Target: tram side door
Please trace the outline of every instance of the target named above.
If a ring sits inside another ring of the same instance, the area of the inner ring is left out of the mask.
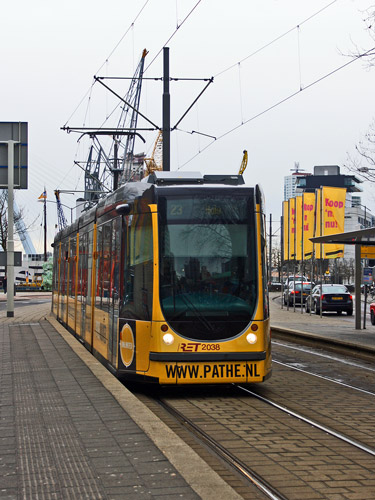
[[[121,259],[121,240],[122,218],[118,217],[112,221],[112,243],[111,250],[110,293],[109,324],[109,360],[113,367],[117,367],[117,348],[119,331],[118,333],[119,305],[120,281]]]

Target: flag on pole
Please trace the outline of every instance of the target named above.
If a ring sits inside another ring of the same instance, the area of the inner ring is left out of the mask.
[[[46,200],[47,198],[47,194],[46,189],[38,198],[38,200]]]

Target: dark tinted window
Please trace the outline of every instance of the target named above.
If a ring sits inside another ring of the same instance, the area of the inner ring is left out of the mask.
[[[248,198],[228,196],[197,196],[182,198],[161,198],[159,204],[160,260],[160,289],[161,305],[166,319],[177,332],[191,339],[204,340],[216,340],[233,337],[246,328],[252,318],[257,300],[257,269],[254,210]]]

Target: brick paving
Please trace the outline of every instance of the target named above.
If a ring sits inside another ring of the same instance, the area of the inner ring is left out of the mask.
[[[15,296],[15,318],[6,318],[6,310],[0,311],[0,499],[57,498],[109,498],[182,498],[233,499],[241,497],[216,474],[186,445],[137,400],[69,334],[49,314],[50,305],[43,301],[47,294],[32,294],[42,302],[27,306],[27,293]],[[345,445],[333,444],[330,436],[315,437],[316,430],[305,431],[304,439],[295,435],[300,424],[290,424],[290,416],[271,418],[272,410],[257,409],[258,403],[250,400],[252,411],[261,411],[249,421],[249,416],[236,398],[236,403],[225,400],[224,407],[213,402],[208,415],[201,415],[200,420],[215,438],[219,433],[225,444],[244,461],[250,456],[256,462],[260,476],[267,474],[289,499],[336,499],[375,498],[375,486],[373,460],[363,456],[363,452],[353,450],[349,457],[344,454]],[[363,345],[375,351],[375,327],[369,324],[366,330],[355,331],[354,318],[310,316],[281,308],[271,299],[271,325],[276,331],[293,327],[300,335],[323,337],[354,346]],[[285,397],[293,400],[293,383],[285,381]],[[325,419],[335,418],[335,410],[327,405]],[[311,448],[311,438],[317,439],[315,447]],[[229,407],[235,408],[235,414],[230,417]],[[364,435],[371,436],[367,428]],[[270,417],[269,425],[263,422]],[[1,303],[6,297],[0,296]]]
[[[16,297],[15,318],[7,318],[4,309],[0,314],[0,498],[9,500],[38,499],[155,499],[170,498],[199,499],[237,499],[241,497],[231,488],[194,452],[148,410],[49,315],[50,303],[42,303],[31,306],[23,305],[28,298],[24,295]],[[37,298],[42,301],[45,294]]]
[[[202,428],[214,439],[278,490],[288,499],[330,499],[340,495],[340,499],[350,499],[356,497],[366,499],[375,499],[374,477],[375,473],[375,458],[328,434],[263,403],[250,395],[235,395],[222,398],[217,392],[210,397],[205,394],[201,397],[185,395],[180,398],[170,398],[168,402]],[[320,393],[320,406],[314,407],[309,400],[310,392],[314,392],[313,382],[299,381],[299,376],[295,374],[279,379],[279,369],[276,367],[274,377],[261,386],[261,392],[274,399],[283,394],[283,388],[287,390],[285,400],[295,392],[293,403],[304,401],[306,407],[311,406],[311,412],[315,411],[314,420],[321,423],[322,408],[329,403],[330,395],[325,398],[323,382],[314,390]],[[368,407],[358,416],[359,407],[352,407],[352,419],[357,417],[358,427],[370,432],[373,427],[373,421],[366,422],[366,416],[375,412],[368,396]],[[337,424],[334,418],[330,421],[332,429],[344,423],[345,415],[342,419],[337,411]],[[343,396],[350,407],[351,401],[348,392]]]

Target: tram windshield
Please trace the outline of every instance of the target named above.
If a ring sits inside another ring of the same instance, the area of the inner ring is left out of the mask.
[[[219,196],[201,195],[180,198],[164,197],[159,200],[160,262],[160,288],[161,304],[166,320],[175,331],[189,339],[200,340],[217,340],[229,338],[237,335],[247,327],[253,316],[257,300],[256,245],[254,209],[249,196],[229,196],[221,192]]]

